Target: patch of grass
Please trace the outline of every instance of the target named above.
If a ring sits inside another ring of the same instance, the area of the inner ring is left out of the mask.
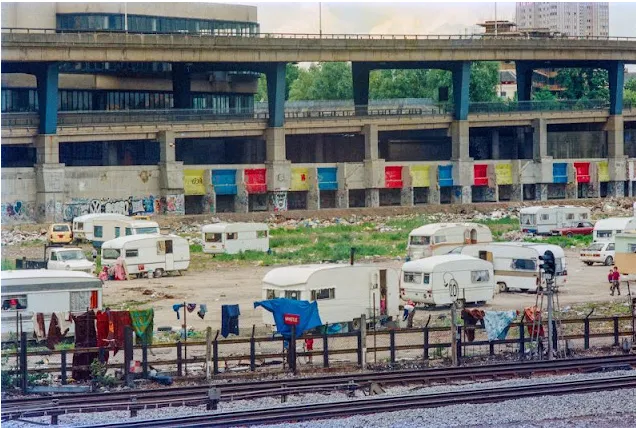
[[[196,244],[192,244],[188,247],[190,247],[190,252],[193,253],[201,253],[203,252],[203,248],[202,245]]]
[[[15,268],[15,260],[3,259],[1,261],[1,269],[2,271],[9,270],[14,270]]]
[[[592,235],[575,235],[571,238],[564,236],[552,236],[545,238],[526,238],[525,241],[539,243],[556,245],[560,246],[564,248],[575,247],[587,247],[592,243],[593,237]]]
[[[294,234],[290,236],[285,236],[283,235],[275,237],[270,238],[270,248],[289,247],[306,245],[311,242],[309,236],[297,236]]]

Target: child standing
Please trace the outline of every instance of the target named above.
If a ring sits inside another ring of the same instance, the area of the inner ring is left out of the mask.
[[[612,277],[611,296],[615,295],[614,294],[614,290],[617,290],[619,296],[621,295],[620,290],[620,274],[617,267],[615,266],[612,273]]]

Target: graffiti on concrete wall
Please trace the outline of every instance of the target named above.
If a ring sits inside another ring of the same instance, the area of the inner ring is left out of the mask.
[[[172,215],[176,214],[181,215],[185,215],[185,203],[184,194],[174,194],[172,195],[168,195],[155,200],[155,213],[158,213]]]
[[[114,213],[126,215],[141,214],[152,214],[162,212],[155,209],[159,198],[150,195],[142,197],[133,197],[118,199],[99,199],[75,198],[60,208],[63,220],[70,221],[75,217],[82,215],[96,213]]]
[[[287,191],[276,191],[270,193],[270,204],[274,212],[278,212],[287,211],[288,204],[287,195]]]
[[[14,201],[14,202],[1,203],[1,217],[2,223],[17,223],[33,221],[35,220],[35,204],[30,202]]]

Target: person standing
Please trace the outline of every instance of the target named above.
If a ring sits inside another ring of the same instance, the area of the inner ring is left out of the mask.
[[[406,321],[412,311],[414,310],[415,306],[413,301],[411,300],[409,300],[406,305],[404,305],[403,321]]]
[[[612,278],[611,297],[612,295],[613,297],[615,289],[617,291],[619,296],[621,295],[620,290],[620,274],[617,267],[615,266],[613,271],[612,274]]]
[[[313,351],[314,340],[313,337],[309,337],[305,339],[305,348],[307,352],[309,352]],[[308,363],[311,364],[313,363],[313,357],[310,353],[310,355],[308,355]]]

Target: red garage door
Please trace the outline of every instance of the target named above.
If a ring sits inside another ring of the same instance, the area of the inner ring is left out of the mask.
[[[245,169],[244,174],[247,192],[251,194],[267,193],[266,173],[266,169],[262,169]]]

